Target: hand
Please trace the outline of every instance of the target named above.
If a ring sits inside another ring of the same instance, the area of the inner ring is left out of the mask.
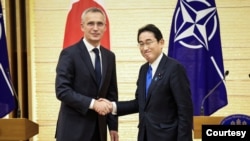
[[[119,136],[117,131],[111,130],[110,131],[110,137],[111,141],[119,141]]]
[[[94,105],[93,107],[96,112],[101,115],[105,115],[111,112],[112,110],[112,104],[111,102],[107,100],[102,98],[102,99],[95,100]]]
[[[112,102],[104,98],[100,98],[100,99],[97,100],[99,101],[103,101],[107,103],[108,103],[109,107],[109,113],[111,113],[113,109],[113,105]]]

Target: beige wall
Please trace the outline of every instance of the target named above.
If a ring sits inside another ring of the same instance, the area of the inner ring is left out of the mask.
[[[34,121],[38,122],[40,126],[38,135],[33,139],[40,141],[54,141],[55,126],[60,102],[56,99],[54,86],[55,76],[55,69],[60,50],[62,49],[65,22],[70,2],[70,0],[31,0],[31,28],[31,58],[32,94],[30,94],[32,101],[32,106],[31,113]],[[113,0],[104,0],[110,22],[111,30],[111,50],[116,53],[117,61],[117,71],[119,87],[119,100],[128,100],[134,98],[135,83],[140,65],[145,61],[141,56],[137,47],[136,36],[138,28],[148,23],[156,24],[162,31],[166,42],[168,41],[173,12],[176,4],[176,0],[125,0],[121,1]],[[216,112],[214,116],[222,115],[227,116],[231,114],[240,113],[250,115],[250,92],[250,79],[248,75],[250,72],[250,20],[248,14],[250,14],[250,0],[216,0],[220,21],[222,46],[225,70],[231,71],[226,82],[229,102],[226,107]],[[120,117],[119,127],[120,141],[136,141],[137,131],[137,114]],[[167,47],[164,51],[167,52]]]

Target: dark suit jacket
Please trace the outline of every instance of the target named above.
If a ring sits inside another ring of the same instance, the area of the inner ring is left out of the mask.
[[[56,70],[56,96],[61,102],[58,120],[56,130],[56,137],[58,141],[89,141],[92,136],[94,132],[97,121],[99,121],[100,132],[101,136],[101,141],[107,141],[107,124],[110,130],[118,130],[118,118],[110,114],[107,116],[100,116],[94,111],[89,109],[92,98],[106,98],[112,101],[117,101],[118,97],[117,82],[116,72],[115,55],[110,51],[102,47],[100,49],[102,56],[102,78],[100,88],[98,88],[95,76],[94,69],[90,56],[85,45],[82,39],[79,42],[72,46],[65,49],[61,52]]]
[[[117,102],[117,113],[119,116],[134,113],[139,112],[139,126],[138,141],[144,141],[144,137],[147,136],[147,141],[192,141],[192,133],[193,111],[189,81],[184,70],[183,66],[176,61],[168,57],[164,54],[161,60],[153,78],[151,84],[149,88],[148,97],[145,97],[145,89],[146,75],[149,64],[147,63],[141,66],[137,83],[137,89],[135,95],[135,99],[130,101]]]

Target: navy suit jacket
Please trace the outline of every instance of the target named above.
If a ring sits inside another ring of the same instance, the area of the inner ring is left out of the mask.
[[[147,141],[191,141],[192,139],[193,110],[189,82],[185,70],[182,65],[173,59],[169,58],[164,54],[154,75],[150,86],[148,91],[148,95],[147,99],[145,96],[146,74],[149,66],[148,62],[142,65],[139,72],[139,76],[137,82],[137,87],[134,100],[129,101],[117,102],[117,114],[118,116],[139,112],[139,126],[138,141],[145,141],[144,137],[147,136]]]
[[[88,51],[82,39],[77,43],[67,48],[62,50],[59,59],[56,70],[56,96],[61,102],[58,120],[56,130],[56,137],[58,141],[90,141],[92,136],[95,131],[95,127],[98,120],[100,131],[101,141],[107,141],[107,124],[110,130],[118,130],[118,118],[110,114],[106,116],[102,116],[98,115],[95,111],[89,109],[90,104],[92,99],[106,98],[112,101],[117,101],[118,97],[116,69],[116,62],[114,53],[102,47],[100,47],[101,54],[102,58],[102,78],[101,83],[99,89],[95,77],[94,68]]]

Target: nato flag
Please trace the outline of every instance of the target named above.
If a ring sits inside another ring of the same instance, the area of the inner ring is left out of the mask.
[[[185,67],[190,81],[191,87],[192,97],[194,109],[194,115],[211,115],[219,109],[223,107],[228,104],[227,98],[227,94],[225,84],[225,79],[222,53],[219,22],[218,15],[214,0],[202,0],[198,1],[192,0],[178,0],[175,11],[173,17],[170,36],[169,43],[168,52],[168,56],[176,59],[182,63]],[[201,109],[204,105],[204,113],[201,113]]]
[[[4,117],[5,116],[15,109],[16,105],[15,104],[15,99],[9,77],[9,66],[7,48],[6,41],[4,24],[3,20],[3,16],[1,2],[0,3],[0,118]]]

